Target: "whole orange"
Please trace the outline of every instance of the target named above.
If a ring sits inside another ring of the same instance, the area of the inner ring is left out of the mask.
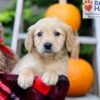
[[[93,70],[90,64],[86,61],[82,59],[69,59],[68,62],[68,76],[70,83],[70,87],[68,92],[68,96],[82,96],[87,94],[92,86],[94,81],[94,75]]]
[[[63,21],[72,27],[72,29],[74,32],[78,31],[78,30],[80,27],[81,21],[81,17],[79,9],[75,6],[71,4],[65,3],[58,3],[56,4],[55,4],[49,7],[46,13],[46,17],[56,17]]]

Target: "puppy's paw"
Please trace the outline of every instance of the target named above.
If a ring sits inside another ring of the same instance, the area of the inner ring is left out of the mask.
[[[23,74],[19,74],[18,80],[18,84],[21,88],[26,89],[32,86],[33,84],[34,79],[34,75],[30,74],[31,75]]]
[[[57,73],[53,72],[48,72],[44,73],[44,75],[42,77],[42,81],[47,85],[56,85],[56,84],[58,81],[58,77]]]

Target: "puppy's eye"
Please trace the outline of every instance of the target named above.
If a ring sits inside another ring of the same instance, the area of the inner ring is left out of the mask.
[[[58,32],[53,33],[56,35],[54,36],[59,36],[61,34]]]
[[[39,37],[41,37],[43,33],[42,32],[38,32],[37,35]]]

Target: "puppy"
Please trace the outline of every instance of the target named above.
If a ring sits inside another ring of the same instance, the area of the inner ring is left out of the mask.
[[[20,60],[13,70],[12,72],[13,74],[17,74],[19,75],[18,80],[18,85],[24,89],[28,89],[27,88],[32,86],[34,79],[34,78],[36,75],[41,76],[42,81],[46,84],[49,85],[54,85],[56,84],[58,80],[58,76],[61,75],[67,75],[67,52],[71,52],[73,43],[75,42],[75,36],[72,31],[70,27],[61,21],[55,18],[46,18],[39,20],[36,24],[31,26],[28,30],[28,35],[25,41],[25,46],[28,51],[28,54]]]

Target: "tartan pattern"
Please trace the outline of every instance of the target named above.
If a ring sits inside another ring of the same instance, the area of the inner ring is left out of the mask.
[[[18,61],[18,59],[16,55],[15,55],[11,49],[3,44],[0,43],[0,71],[7,72],[9,73],[13,68]]]
[[[0,73],[0,100],[64,100],[66,96],[69,86],[69,82],[67,78],[66,77],[62,75],[63,76],[59,76],[59,80],[56,86],[52,86],[50,91],[46,96],[41,93],[38,91],[33,87],[31,87],[26,90],[21,89],[17,84],[17,80],[18,76],[17,75],[13,75],[4,73]]]

